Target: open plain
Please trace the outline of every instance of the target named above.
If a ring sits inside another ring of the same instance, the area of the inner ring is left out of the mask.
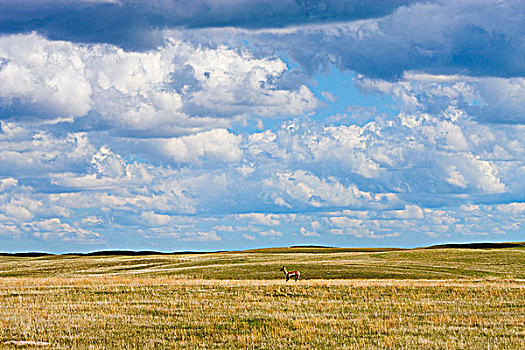
[[[371,349],[525,349],[525,248],[519,247],[499,249],[417,249],[411,250],[296,248],[271,249],[237,252],[194,254],[122,256],[116,255],[87,256],[71,255],[32,257],[0,256],[0,348],[103,349],[215,349],[232,348],[287,349],[299,348],[320,349],[332,348]],[[282,265],[301,271],[302,281],[285,283],[283,274],[279,270]]]

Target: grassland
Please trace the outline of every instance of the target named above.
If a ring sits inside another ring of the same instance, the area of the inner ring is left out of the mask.
[[[475,250],[449,249],[382,251],[374,250],[359,251],[299,248],[228,253],[136,256],[50,256],[34,258],[0,257],[0,348],[31,347],[35,348],[128,349],[209,349],[236,348],[281,349],[305,348],[314,349],[340,348],[363,349],[525,349],[525,248]],[[283,265],[301,270],[304,280],[286,283],[278,269]]]

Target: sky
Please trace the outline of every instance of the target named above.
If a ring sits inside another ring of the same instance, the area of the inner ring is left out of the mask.
[[[355,247],[416,247],[442,243],[525,241],[525,2],[520,0],[410,1],[318,0],[0,0],[0,251],[86,252],[111,249],[174,251],[205,251],[300,245]]]

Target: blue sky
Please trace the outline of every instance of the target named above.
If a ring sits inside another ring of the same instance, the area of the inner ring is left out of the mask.
[[[525,24],[523,1],[443,1],[163,0],[149,2],[118,0],[26,0],[16,1],[0,0],[0,251],[74,252],[106,249],[203,250],[226,250],[274,246],[305,245],[414,247],[446,242],[523,241],[525,237]]]

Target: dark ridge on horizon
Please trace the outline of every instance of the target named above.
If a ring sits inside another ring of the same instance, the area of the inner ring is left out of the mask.
[[[395,251],[410,250],[405,248],[375,247],[335,247],[315,245],[297,245],[299,246],[282,247],[264,248],[260,248],[237,251],[234,252],[239,253],[308,253],[312,254],[319,253],[333,253],[356,252],[382,252]]]
[[[53,256],[57,254],[39,252],[30,252],[14,253],[10,253],[0,252],[0,256],[4,256],[23,257],[34,257]]]
[[[202,252],[194,251],[186,251],[170,252],[148,251],[139,251],[117,250],[106,250],[102,251],[98,251],[86,253],[78,253],[56,254],[59,255],[69,255],[92,256],[137,256],[160,255],[174,255],[195,254],[217,253],[221,251],[206,251]]]
[[[497,249],[525,247],[525,242],[509,242],[493,243],[483,242],[481,243],[450,243],[414,248],[402,248],[388,247],[384,248],[370,247],[361,248],[353,247],[336,247],[317,245],[297,245],[286,247],[261,248],[233,251],[185,251],[169,252],[151,251],[147,250],[143,251],[123,250],[106,250],[83,253],[69,253],[57,254],[41,252],[28,252],[12,253],[0,252],[0,256],[23,257],[65,256],[138,256],[161,255],[209,254],[210,253],[266,253],[318,253],[324,250],[334,252],[381,252],[424,249]]]
[[[105,250],[101,251],[97,251],[93,252],[83,253],[78,252],[57,254],[40,252],[7,253],[3,252],[0,252],[0,256],[28,257],[58,256],[138,256],[161,255],[175,255],[198,254],[203,254],[214,253],[227,252],[225,251],[205,251],[201,252],[197,251],[187,251],[171,252],[149,251],[118,250]]]
[[[447,248],[462,249],[495,249],[508,248],[525,247],[525,242],[503,242],[499,243],[452,243],[436,245],[420,248],[418,249],[443,249]]]

